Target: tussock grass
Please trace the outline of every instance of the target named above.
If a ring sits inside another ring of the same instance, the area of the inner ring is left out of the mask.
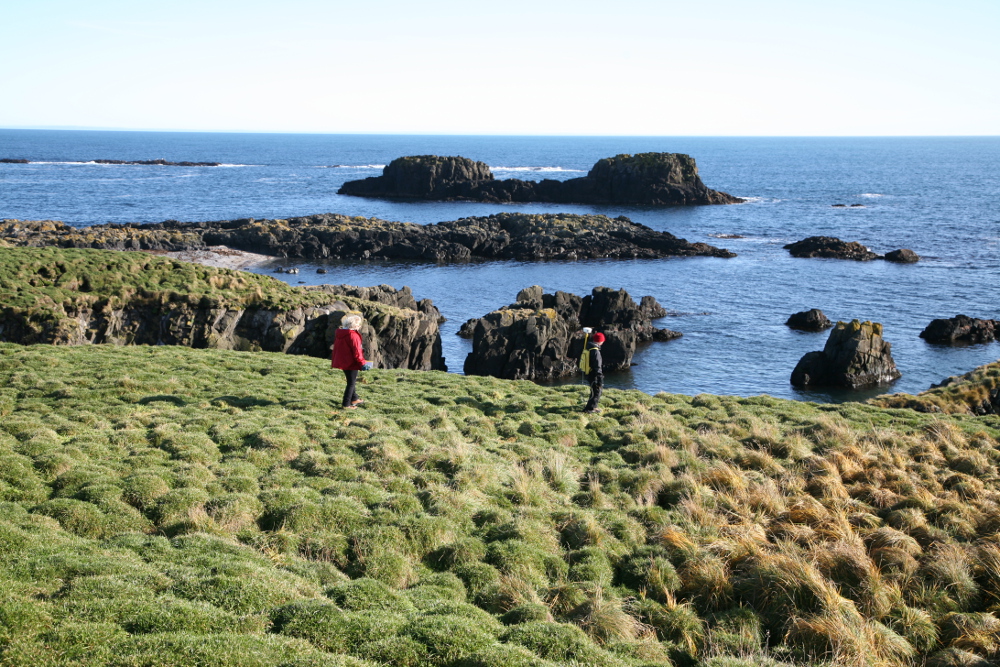
[[[606,410],[597,418],[580,414],[585,389],[401,371],[374,371],[363,378],[367,403],[356,412],[337,409],[340,382],[320,360],[266,354],[166,348],[0,346],[0,648],[3,664],[104,665],[618,665],[970,664],[1000,659],[1000,526],[1000,425],[993,416],[951,415],[855,404],[819,406],[771,399],[608,392]]]

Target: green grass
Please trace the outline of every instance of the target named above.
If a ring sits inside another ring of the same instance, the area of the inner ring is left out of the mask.
[[[272,277],[172,260],[142,252],[121,252],[105,250],[49,248],[0,248],[0,304],[9,311],[64,313],[67,309],[118,307],[127,304],[166,308],[172,303],[214,308],[251,306],[283,310],[329,304],[334,297],[326,293],[296,288]]]
[[[762,397],[680,396],[609,390],[600,416],[581,414],[586,388],[392,370],[367,372],[358,390],[367,402],[355,412],[338,409],[342,380],[321,360],[272,354],[161,347],[1,345],[0,357],[0,665],[402,665],[423,666],[582,665],[612,666],[833,664],[917,665],[924,661],[1000,658],[1000,442],[1000,419],[854,404],[820,405]]]

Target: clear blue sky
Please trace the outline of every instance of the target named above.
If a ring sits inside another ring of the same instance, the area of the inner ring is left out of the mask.
[[[100,0],[6,0],[0,15],[0,127],[82,127],[232,131],[508,134],[645,135],[1000,135],[1000,0],[884,0],[820,2],[815,0],[684,0],[506,0],[490,3],[465,0],[281,0],[170,0],[163,2]]]

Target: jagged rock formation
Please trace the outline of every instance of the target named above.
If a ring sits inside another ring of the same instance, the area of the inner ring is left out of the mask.
[[[976,319],[963,315],[958,315],[949,319],[935,319],[918,335],[929,342],[941,344],[972,343],[983,343],[995,340],[1000,329],[1000,320]]]
[[[879,255],[860,243],[856,242],[846,242],[834,237],[814,236],[783,246],[793,257],[802,258],[829,258],[859,261],[866,261],[881,259],[897,263],[914,263],[919,261],[919,256],[910,249],[900,249],[892,251],[884,255]]]
[[[809,310],[796,313],[790,316],[785,324],[790,328],[799,330],[816,332],[824,330],[833,326],[832,322],[825,315],[822,310],[816,309]]]
[[[891,382],[901,377],[891,355],[891,344],[882,339],[882,324],[867,321],[863,323],[853,319],[850,323],[838,322],[831,333],[823,351],[809,352],[800,359],[791,376],[791,383],[798,387],[821,386],[832,386],[854,388]]]
[[[469,200],[491,202],[537,202],[646,205],[738,204],[745,200],[706,187],[700,179],[694,158],[683,154],[661,153],[643,153],[635,155],[624,154],[599,160],[585,177],[561,181],[547,179],[540,181],[496,180],[487,164],[462,157],[425,155],[397,158],[385,167],[381,176],[346,182],[337,193],[357,196],[438,200]]]
[[[406,259],[436,261],[467,261],[471,259],[564,260],[591,258],[657,258],[669,256],[700,256],[732,257],[736,254],[704,243],[693,243],[631,221],[623,216],[613,219],[598,215],[505,213],[426,225],[327,214],[282,220],[245,219],[213,222],[185,223],[174,221],[148,224],[104,225],[76,229],[56,221],[0,221],[0,236],[15,245],[99,248],[119,250],[153,250],[182,251],[222,245],[240,250],[279,257],[315,259]]]
[[[653,297],[644,297],[638,305],[624,290],[597,287],[586,297],[558,291],[554,294],[544,294],[541,287],[534,286],[519,292],[516,303],[465,323],[460,334],[472,335],[474,348],[465,361],[464,372],[470,375],[487,375],[511,379],[547,380],[578,374],[577,361],[584,347],[581,327],[588,326],[605,333],[607,339],[602,348],[605,371],[628,370],[638,342],[654,340],[662,341],[680,337],[680,333],[653,327],[650,321],[667,313]]]

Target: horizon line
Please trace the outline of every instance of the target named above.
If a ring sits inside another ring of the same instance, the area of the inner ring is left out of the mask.
[[[627,138],[631,137],[652,138],[993,138],[1000,137],[1000,134],[790,134],[786,135],[744,134],[555,134],[495,133],[451,133],[408,131],[377,132],[369,131],[303,131],[281,130],[214,130],[192,129],[136,128],[86,126],[1,126],[0,130],[23,131],[112,132],[208,134],[262,134],[348,136],[423,136],[456,137],[550,137]]]

